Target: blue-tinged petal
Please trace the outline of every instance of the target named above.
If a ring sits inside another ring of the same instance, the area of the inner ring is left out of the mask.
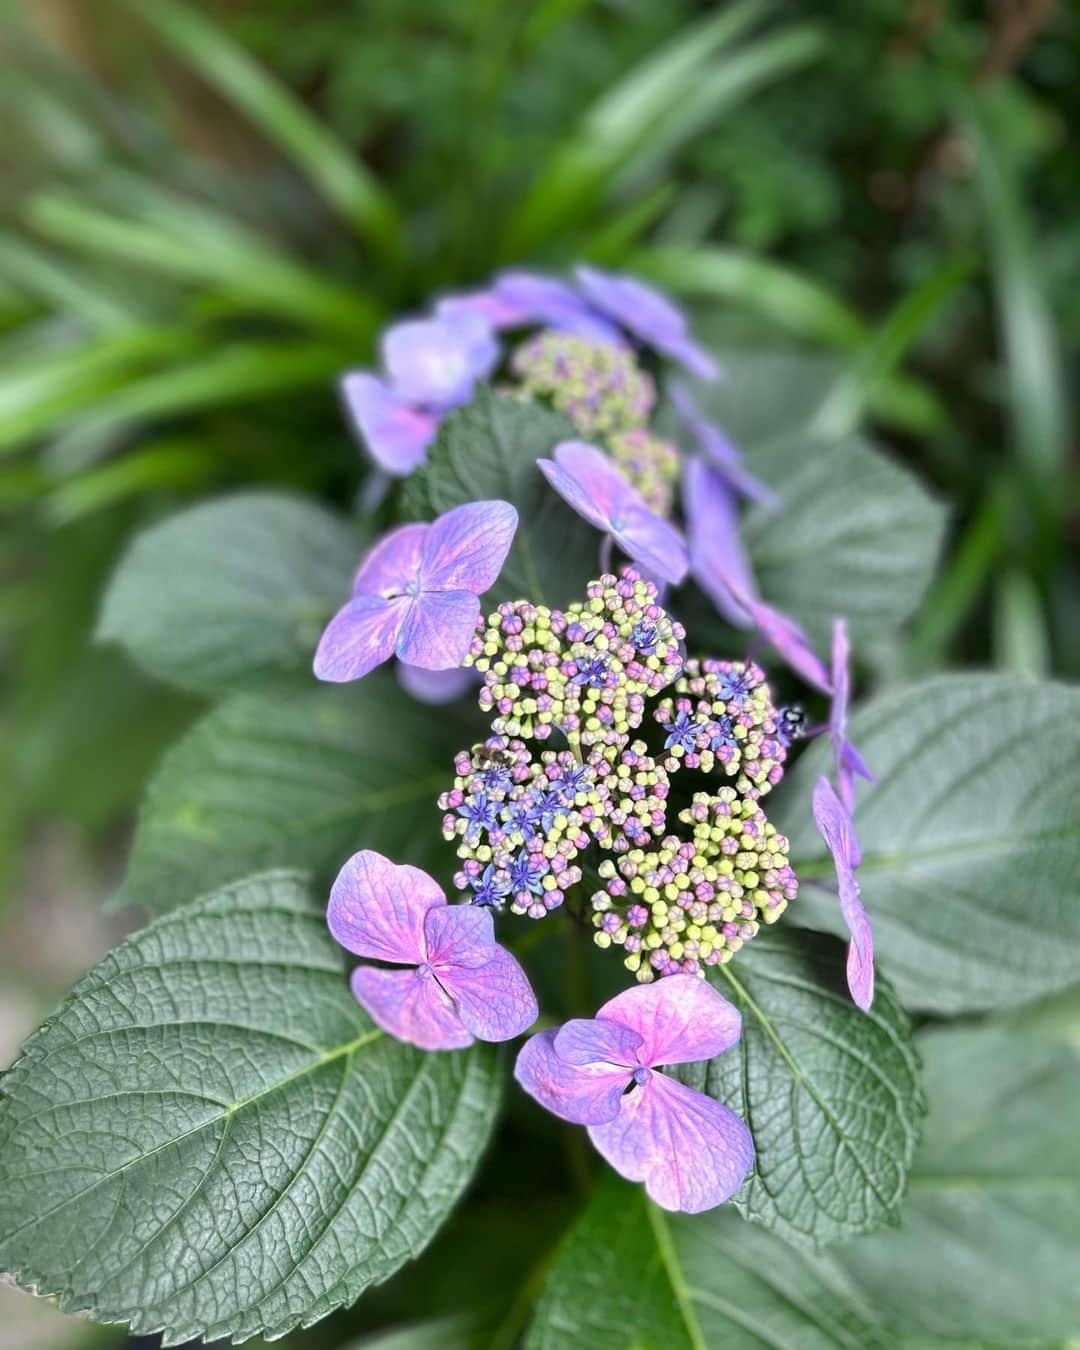
[[[518,522],[518,513],[512,505],[503,501],[494,500],[468,503],[450,510],[433,522],[424,541],[420,580],[424,591],[465,590],[480,596],[495,584],[513,541]]]
[[[863,1011],[869,1010],[873,999],[874,981],[872,930],[862,900],[855,870],[861,861],[861,852],[850,815],[826,777],[819,777],[813,792],[812,807],[815,822],[832,856],[836,872],[842,916],[851,936],[847,960],[847,979],[852,998]]]
[[[647,1066],[666,1065],[710,1059],[730,1049],[738,1042],[741,1032],[741,1017],[737,1009],[712,986],[695,975],[676,974],[650,984],[635,986],[612,998],[598,1010],[597,1021],[616,1023],[636,1033],[640,1040],[639,1062]]]
[[[381,346],[383,361],[394,393],[407,403],[436,411],[445,411],[466,402],[472,395],[477,373],[474,366],[473,339],[461,324],[451,324],[438,319],[410,320],[394,325],[384,333]]]
[[[619,1113],[623,1091],[632,1080],[629,1068],[603,1062],[580,1065],[564,1060],[555,1049],[557,1031],[552,1029],[533,1036],[523,1046],[515,1062],[514,1076],[522,1088],[545,1108],[562,1119],[581,1124],[597,1124],[611,1120]]]
[[[683,502],[688,524],[690,564],[695,580],[726,620],[737,627],[746,627],[751,621],[748,612],[735,598],[737,594],[757,598],[757,585],[741,538],[739,518],[733,493],[718,473],[700,460],[690,460],[685,467],[683,478]]]
[[[349,421],[373,460],[388,473],[395,476],[406,476],[424,460],[427,448],[436,434],[439,418],[414,407],[374,376],[365,372],[351,372],[343,377],[340,383],[341,394]]]
[[[431,527],[425,523],[415,522],[400,526],[388,532],[366,554],[358,569],[353,582],[353,594],[383,595],[388,597],[388,593],[401,593],[419,579],[423,542]]]
[[[693,374],[704,380],[716,379],[720,368],[710,355],[690,337],[685,315],[664,293],[632,277],[605,272],[594,267],[580,266],[575,269],[580,286],[590,304],[615,321],[641,342],[682,365]]]
[[[445,670],[460,667],[468,651],[481,613],[479,598],[466,591],[421,592],[410,604],[396,643],[396,654],[401,661],[431,670]]]
[[[409,610],[409,601],[403,597],[392,599],[363,594],[352,598],[332,619],[321,637],[314,659],[314,674],[321,680],[332,682],[347,682],[361,678],[392,656]]]
[[[522,271],[509,271],[501,274],[496,281],[495,292],[501,302],[518,313],[517,326],[537,324],[574,334],[589,341],[604,343],[620,343],[620,330],[589,307],[569,285],[554,278]]]

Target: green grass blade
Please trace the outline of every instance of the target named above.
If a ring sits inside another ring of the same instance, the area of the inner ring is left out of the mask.
[[[1044,607],[1035,584],[1028,575],[1017,569],[1010,569],[999,580],[995,597],[994,636],[995,664],[998,668],[1044,680],[1051,672],[1050,646]]]
[[[1068,414],[1060,349],[1020,183],[1000,138],[993,133],[990,103],[964,96],[961,104],[962,120],[974,151],[976,181],[981,197],[1005,360],[1010,414],[1016,453],[1032,477],[1043,486],[1052,505],[1053,485],[1061,480],[1068,454]]]
[[[123,0],[211,85],[241,110],[272,141],[279,146],[345,220],[374,240],[386,254],[396,255],[400,243],[398,214],[387,191],[347,146],[288,89],[204,15],[178,0],[154,0],[151,5],[139,0]]]
[[[137,313],[94,279],[86,277],[67,260],[49,253],[14,234],[0,231],[0,277],[22,292],[35,298],[63,314],[75,315],[99,329],[121,328],[132,322]]]
[[[178,199],[155,200],[151,208],[145,203],[136,217],[117,214],[68,196],[46,191],[31,200],[27,212],[30,224],[49,239],[74,249],[115,259],[126,266],[142,267],[181,282],[211,284],[265,312],[299,321],[315,328],[350,334],[358,343],[371,336],[377,317],[370,299],[316,273],[273,248],[267,241],[209,209]]]
[[[972,273],[972,259],[960,258],[944,261],[901,300],[883,322],[861,345],[847,369],[825,397],[814,420],[813,432],[825,438],[837,438],[848,434],[856,427],[873,395],[895,372],[913,343]]]

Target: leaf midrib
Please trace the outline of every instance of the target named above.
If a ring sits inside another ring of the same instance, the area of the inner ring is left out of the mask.
[[[285,1077],[266,1086],[238,1102],[225,1104],[223,1109],[209,1116],[198,1124],[165,1140],[98,1178],[87,1187],[73,1195],[64,1198],[59,1204],[44,1212],[35,1216],[9,1233],[1,1235],[3,1241],[10,1242],[23,1232],[80,1200],[102,1185],[126,1174],[131,1168],[165,1150],[174,1146],[214,1125],[225,1122],[227,1128],[232,1118],[242,1110],[287,1087],[304,1076],[344,1056],[351,1056],[363,1046],[385,1035],[379,1028],[371,1028],[349,1042],[322,1053]]]

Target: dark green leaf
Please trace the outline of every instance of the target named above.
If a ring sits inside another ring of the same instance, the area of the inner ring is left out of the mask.
[[[1072,1342],[1080,1332],[1080,1108],[1080,1055],[1076,1047],[992,1026],[931,1031],[920,1038],[931,1105],[924,1142],[913,1169],[910,1195],[899,1231],[877,1235],[844,1250],[842,1260],[872,1298],[910,1334],[976,1342],[980,1346]]]
[[[1080,834],[1080,690],[1008,676],[967,674],[940,677],[883,695],[856,714],[850,732],[878,781],[861,793],[856,823],[865,858],[859,873],[880,964],[908,1006],[951,1014],[1019,1003],[1075,983],[1080,965],[1080,908],[1074,903]],[[793,861],[800,878],[833,884],[831,867],[808,812],[813,782],[828,763],[823,745],[798,762],[785,789],[782,826],[791,838]],[[836,902],[812,897],[806,886],[789,916],[835,928]]]
[[[495,589],[484,600],[489,609],[499,600],[526,597],[538,604],[563,605],[583,595],[586,582],[597,573],[600,536],[559,499],[535,465],[537,458],[549,456],[557,442],[578,435],[563,414],[480,388],[471,403],[449,414],[424,465],[407,481],[403,502],[405,513],[414,518],[432,517],[460,504],[483,499],[504,499],[517,507],[520,520],[514,544]]]
[[[268,866],[294,866],[323,873],[334,871],[357,848],[375,848],[398,861],[430,866],[452,861],[453,851],[443,840],[436,797],[453,783],[453,751],[474,738],[447,710],[417,703],[402,691],[391,672],[379,671],[350,687],[322,687],[303,694],[236,695],[211,712],[168,752],[150,785],[139,816],[132,854],[119,902],[140,904],[155,912],[164,911],[207,889]]]
[[[743,1013],[743,1033],[738,1048],[715,1059],[678,1070],[682,1080],[728,1104],[748,1123],[755,1141],[756,1163],[750,1180],[734,1202],[744,1214],[796,1242],[818,1246],[847,1239],[896,1220],[925,1105],[909,1023],[886,984],[879,981],[872,1011],[865,1015],[853,1005],[844,981],[844,950],[837,942],[770,930],[754,940],[734,963],[713,970],[712,981]]]
[[[140,931],[91,972],[54,1016],[27,1043],[22,1060],[0,1080],[0,1266],[68,1311],[84,1311],[97,1321],[129,1323],[138,1334],[164,1331],[167,1345],[192,1338],[275,1336],[317,1320],[387,1277],[426,1246],[460,1194],[486,1142],[499,1099],[495,1056],[488,1046],[430,1055],[391,1039],[374,1027],[347,992],[343,961],[306,889],[293,875],[273,872],[203,898]]]
[[[649,1202],[643,1191],[607,1176],[598,1187],[583,1217],[571,1232],[549,1276],[527,1343],[529,1350],[753,1350],[763,1346],[810,1350],[870,1350],[883,1344],[872,1316],[833,1257],[799,1251],[723,1207],[699,1216],[671,1215]]]
[[[351,574],[359,555],[357,536],[350,525],[305,499],[269,492],[247,492],[199,505],[176,515],[138,536],[122,559],[105,596],[98,638],[118,641],[144,669],[172,683],[202,692],[217,693],[308,669],[323,623],[348,597]]]

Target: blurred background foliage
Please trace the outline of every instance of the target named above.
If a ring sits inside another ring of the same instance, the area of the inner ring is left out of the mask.
[[[816,386],[814,430],[841,434],[866,412],[893,454],[910,462],[952,507],[949,549],[920,616],[888,662],[894,676],[965,664],[1075,677],[1080,671],[1080,602],[1075,549],[1078,497],[1065,373],[1080,341],[1080,9],[1048,0],[809,0],[796,7],[746,0],[714,7],[685,0],[273,0],[0,0],[0,182],[0,651],[3,655],[0,790],[0,1063],[11,1056],[18,1033],[112,941],[96,901],[113,886],[134,799],[160,752],[200,706],[151,682],[91,639],[104,578],[132,532],[187,501],[249,483],[282,483],[348,506],[365,472],[340,416],[332,384],[342,368],[371,361],[378,328],[391,316],[513,263],[559,267],[581,258],[636,270],[668,287],[696,310],[704,332],[744,354],[792,352]],[[767,401],[790,394],[781,373]]]

